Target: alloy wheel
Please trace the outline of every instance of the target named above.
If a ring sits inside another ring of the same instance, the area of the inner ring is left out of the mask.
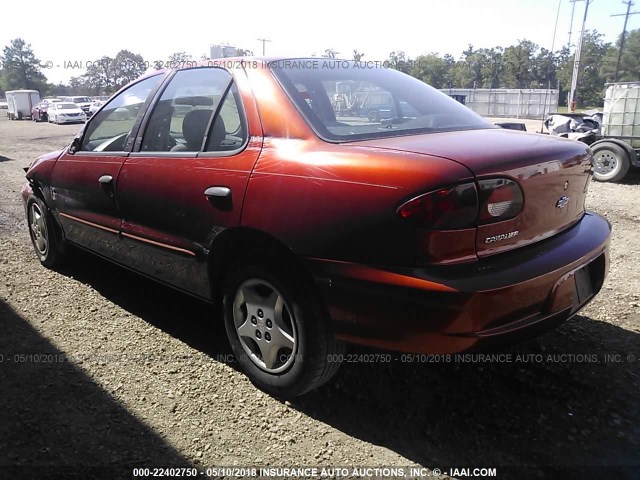
[[[271,283],[261,279],[254,278],[245,281],[237,289],[233,305],[233,318],[238,338],[243,349],[246,354],[256,366],[269,373],[274,374],[287,370],[294,362],[298,340],[297,335],[296,322],[292,310],[283,296]]]
[[[47,227],[45,218],[42,211],[37,203],[33,202],[30,208],[30,228],[34,244],[39,254],[46,256],[49,247]]]

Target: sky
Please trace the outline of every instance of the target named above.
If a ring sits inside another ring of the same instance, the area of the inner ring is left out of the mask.
[[[271,40],[264,45],[268,56],[321,56],[327,48],[339,52],[338,58],[352,59],[354,48],[365,54],[364,60],[386,60],[392,51],[403,51],[412,58],[425,53],[451,54],[457,59],[470,43],[476,48],[506,47],[526,38],[551,50],[557,12],[560,4],[555,50],[568,43],[570,28],[573,32],[572,42],[577,41],[585,8],[585,0],[576,1],[574,20],[571,28],[572,3],[568,0],[395,0],[388,2],[326,0],[322,2],[237,0],[233,2],[184,0],[176,2],[138,2],[130,0],[113,0],[97,3],[73,0],[36,1],[27,9],[14,0],[3,5],[3,20],[0,32],[0,48],[8,45],[11,39],[21,37],[30,43],[38,60],[53,66],[44,71],[49,81],[56,83],[84,73],[85,63],[106,55],[114,57],[121,48],[141,54],[146,61],[165,60],[171,53],[183,51],[197,58],[208,52],[210,44],[226,44],[251,50],[257,55],[262,54],[261,38]],[[621,0],[590,0],[587,29],[600,31],[606,41],[615,42],[623,27],[624,17],[610,17],[627,11]],[[629,17],[628,30],[640,28],[640,14]]]

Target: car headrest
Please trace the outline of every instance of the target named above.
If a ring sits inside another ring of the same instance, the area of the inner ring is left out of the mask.
[[[215,151],[222,150],[222,142],[226,137],[226,129],[223,118],[219,114],[213,126],[211,134],[208,142],[207,149],[209,151]]]
[[[185,115],[182,126],[183,134],[189,151],[199,151],[210,119],[213,113],[213,111],[209,109],[197,109],[191,111]]]

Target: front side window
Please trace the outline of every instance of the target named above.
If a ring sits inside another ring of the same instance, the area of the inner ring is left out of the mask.
[[[414,78],[394,70],[364,63],[336,61],[328,59],[273,61],[271,68],[277,78],[299,110],[319,136],[330,141],[350,141],[411,134],[474,129],[495,128],[491,124],[475,113],[428,85]]]
[[[135,84],[111,99],[108,104],[93,117],[87,125],[80,151],[123,151],[138,114],[148,97],[156,88],[163,77],[162,75],[154,75]]]
[[[197,152],[201,151],[209,131],[213,130],[211,136],[221,137],[217,140],[221,144],[226,136],[226,126],[212,126],[212,117],[219,108],[232,81],[231,75],[225,70],[218,68],[196,68],[178,71],[171,80],[154,109],[142,139],[141,152]]]

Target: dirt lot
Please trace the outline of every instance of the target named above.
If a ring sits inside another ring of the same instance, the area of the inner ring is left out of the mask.
[[[23,169],[34,157],[68,143],[79,127],[0,120],[0,409],[0,477],[9,465],[121,467],[126,477],[133,467],[168,465],[224,466],[438,466],[498,467],[498,478],[538,477],[538,466],[617,466],[613,469],[565,470],[563,478],[578,478],[590,473],[598,478],[639,478],[640,457],[640,173],[632,172],[623,184],[592,184],[588,206],[606,216],[614,227],[610,273],[602,292],[579,316],[535,341],[509,349],[511,361],[443,361],[345,364],[333,382],[291,404],[282,403],[258,391],[235,368],[221,323],[209,306],[85,254],[78,254],[74,263],[59,273],[40,267],[29,242],[19,190],[24,177]],[[98,469],[82,473],[87,479],[112,470]]]

